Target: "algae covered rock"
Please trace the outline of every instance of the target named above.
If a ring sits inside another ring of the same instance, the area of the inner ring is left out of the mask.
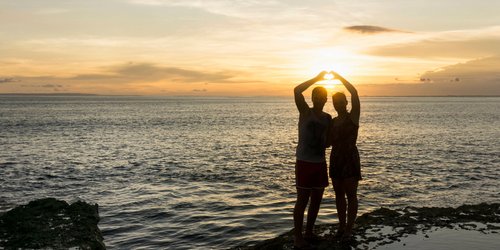
[[[371,249],[398,241],[403,237],[420,232],[427,232],[434,228],[445,228],[454,229],[459,228],[463,230],[472,230],[480,232],[484,234],[491,234],[500,235],[500,203],[494,203],[492,204],[483,203],[472,205],[463,205],[457,208],[425,207],[409,207],[402,209],[398,209],[380,208],[360,216],[356,220],[356,224],[353,232],[355,236],[352,240],[345,242],[339,241],[334,235],[338,227],[338,224],[315,225],[314,233],[320,237],[314,245],[316,250],[331,249]],[[232,249],[241,250],[293,249],[293,229],[275,238],[263,241],[251,246],[238,246]]]
[[[97,225],[99,221],[98,204],[91,205],[82,201],[78,201],[70,205],[66,202],[52,198],[46,198],[29,202],[27,205],[22,205],[8,211],[0,216],[0,248],[11,249],[27,248],[34,249],[44,248],[61,249],[76,247],[80,249],[105,249],[101,233]]]

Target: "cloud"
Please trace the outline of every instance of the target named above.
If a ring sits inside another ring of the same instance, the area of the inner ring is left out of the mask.
[[[338,4],[320,0],[300,1],[278,0],[267,1],[229,0],[136,0],[123,0],[130,3],[142,5],[172,7],[184,7],[190,9],[196,9],[217,15],[234,18],[239,21],[244,20],[251,20],[251,23],[258,23],[263,22],[268,26],[275,21],[281,22],[283,21],[297,23],[302,23],[314,20],[316,26],[328,19],[345,18],[345,13],[338,11]],[[300,15],[300,19],[296,18]]]
[[[135,4],[155,6],[178,7],[183,7],[202,10],[206,12],[227,17],[244,18],[254,18],[275,17],[279,16],[279,11],[284,12],[286,5],[284,5],[278,1],[245,1],[223,0],[192,0],[188,1],[182,0],[128,0],[129,3]]]
[[[407,57],[420,58],[434,58],[443,57],[460,58],[489,56],[491,55],[500,53],[500,38],[489,38],[485,39],[479,39],[459,41],[427,40],[405,44],[400,44],[384,46],[371,49],[367,51],[370,54],[380,56]]]
[[[63,86],[64,85],[56,84],[41,84],[43,85],[39,85],[39,87],[46,88],[62,88]]]
[[[207,89],[194,89],[191,91],[196,92],[207,92]]]
[[[184,68],[171,67],[167,67],[157,66],[153,64],[149,63],[140,63],[138,64],[131,63],[119,66],[114,69],[114,73],[126,78],[136,78],[148,80],[152,80],[173,79],[180,81],[189,82],[199,82],[203,81],[214,82],[224,82],[231,78],[236,76],[229,72],[218,72],[214,73],[201,71],[182,69]]]
[[[468,30],[452,31],[422,34],[413,34],[401,40],[394,42],[390,40],[388,44],[372,47],[364,51],[365,53],[378,56],[403,57],[418,58],[464,58],[473,59],[471,58],[485,57],[500,54],[500,26],[495,26],[482,29],[474,30]]]
[[[7,83],[16,82],[21,81],[13,78],[0,78],[0,83]]]
[[[397,32],[408,33],[408,32],[397,30],[387,28],[378,26],[364,25],[359,25],[355,26],[350,26],[342,28],[345,30],[345,31],[357,33],[366,34],[374,34],[392,32]]]
[[[444,67],[422,74],[421,78],[433,82],[460,82],[458,81],[467,82],[495,82],[499,83],[499,89],[500,87],[500,56],[493,56],[469,61],[464,63],[461,63]]]
[[[194,70],[175,67],[168,67],[160,66],[150,63],[127,63],[125,64],[115,65],[102,68],[100,73],[86,74],[81,74],[69,77],[51,76],[42,76],[30,77],[16,76],[26,82],[38,84],[37,87],[43,87],[43,82],[55,82],[52,87],[63,87],[54,85],[59,82],[70,83],[91,83],[114,84],[140,83],[157,82],[162,81],[182,83],[200,83],[205,82],[232,83],[234,78],[242,73],[229,71],[211,72],[199,70]],[[3,80],[10,80],[13,78],[7,78]]]
[[[44,8],[36,11],[37,14],[44,15],[52,15],[57,14],[66,13],[70,11],[69,9],[57,8]]]
[[[39,88],[61,88],[65,86],[58,84],[45,83],[41,83],[43,84],[26,84],[20,85],[21,87],[30,88],[34,87]]]
[[[421,82],[416,84],[400,83],[378,84],[367,84],[359,86],[359,94],[387,96],[412,96],[439,95],[443,96],[452,95],[467,95],[490,96],[500,96],[500,56],[494,56],[485,58],[477,59],[462,63],[451,65],[427,72],[421,75]]]

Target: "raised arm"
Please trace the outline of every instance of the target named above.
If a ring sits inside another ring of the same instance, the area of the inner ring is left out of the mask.
[[[320,73],[315,77],[309,80],[298,85],[294,88],[294,96],[296,105],[300,113],[306,112],[309,108],[309,107],[302,93],[306,90],[312,85],[317,82],[324,79],[324,75],[328,72],[324,71]]]
[[[331,71],[335,78],[336,79],[340,80],[342,83],[350,93],[351,95],[351,107],[352,105],[351,114],[351,118],[355,124],[359,126],[360,110],[360,102],[358,94],[356,88],[344,78],[340,75],[337,73],[333,71]]]

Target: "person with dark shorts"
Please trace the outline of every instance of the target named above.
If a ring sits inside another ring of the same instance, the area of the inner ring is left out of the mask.
[[[343,93],[337,92],[332,96],[333,106],[339,115],[332,120],[328,138],[328,145],[332,146],[330,158],[330,174],[335,194],[336,205],[339,221],[339,227],[336,236],[342,240],[350,240],[352,236],[352,230],[357,214],[358,206],[357,191],[358,183],[361,178],[360,158],[356,144],[358,133],[360,113],[360,103],[358,93],[354,86],[337,73],[332,71],[332,73],[336,79],[340,80],[350,93],[352,106],[350,112],[347,111],[347,98]]]
[[[295,175],[296,179],[297,198],[294,210],[294,249],[310,249],[309,242],[314,238],[313,229],[323,195],[324,188],[329,185],[325,152],[327,141],[327,135],[331,120],[331,116],[322,110],[327,100],[327,92],[325,88],[321,87],[313,88],[312,95],[313,108],[309,107],[302,93],[315,83],[324,79],[324,75],[328,72],[323,71],[314,78],[296,86],[294,90],[295,102],[299,112],[298,133],[299,138],[296,153]],[[303,236],[302,232],[305,208],[310,201],[307,217],[306,229]]]

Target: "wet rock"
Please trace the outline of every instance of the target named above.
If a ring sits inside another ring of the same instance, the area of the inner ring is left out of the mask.
[[[314,233],[320,236],[320,241],[315,244],[316,249],[371,249],[375,247],[399,241],[402,237],[419,232],[425,232],[430,231],[433,227],[456,228],[460,228],[464,230],[475,230],[484,233],[498,233],[500,218],[500,203],[490,204],[482,203],[475,205],[464,205],[457,208],[422,207],[423,208],[411,207],[394,210],[386,208],[380,208],[374,211],[362,215],[357,218],[355,227],[353,231],[355,238],[347,242],[341,242],[337,239],[333,235],[339,225],[317,225]],[[293,230],[272,239],[264,241],[254,246],[239,246],[234,249],[293,249]],[[470,222],[482,223],[486,226],[478,228]]]
[[[32,201],[26,205],[22,205],[8,211],[0,216],[0,249],[18,249],[22,248],[37,249],[43,248],[58,249],[65,249],[75,247],[82,249],[105,249],[101,233],[97,225],[99,221],[98,208],[97,204],[93,205],[80,201],[78,201],[70,205],[66,202],[52,198],[46,198]]]

